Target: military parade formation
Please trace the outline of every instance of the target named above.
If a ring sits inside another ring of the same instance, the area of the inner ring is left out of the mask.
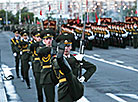
[[[83,54],[73,55],[70,51],[75,51],[80,48],[81,45],[84,44],[84,48],[92,51],[93,47],[97,47],[107,49],[111,46],[126,48],[126,46],[132,46],[137,49],[138,45],[138,32],[137,28],[138,24],[136,22],[138,18],[132,17],[126,19],[127,22],[111,22],[111,19],[107,18],[101,20],[101,24],[99,25],[96,23],[88,23],[84,24],[79,22],[79,24],[76,19],[69,19],[67,23],[58,25],[57,26],[56,21],[52,21],[46,20],[43,22],[43,26],[33,26],[28,29],[24,26],[20,27],[16,27],[13,31],[15,37],[11,39],[11,46],[13,54],[15,58],[16,66],[16,72],[17,78],[21,78],[22,81],[26,83],[28,89],[31,89],[31,86],[29,76],[30,64],[32,67],[33,73],[35,80],[38,102],[43,102],[45,97],[46,102],[55,102],[55,88],[57,85],[58,89],[57,93],[58,95],[58,102],[73,102],[79,100],[84,94],[84,87],[83,82],[87,82],[90,79],[97,69],[95,65],[91,63],[84,59]],[[19,70],[19,63],[21,59],[21,76]],[[85,73],[82,73],[82,68],[86,69]],[[135,22],[128,22],[129,20]],[[85,42],[81,43],[81,41],[82,40]],[[44,90],[44,95],[42,94]]]

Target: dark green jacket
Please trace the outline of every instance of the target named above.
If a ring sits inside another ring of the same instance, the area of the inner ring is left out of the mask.
[[[34,42],[34,40],[30,46],[30,50],[32,54],[32,60],[33,68],[32,66],[33,72],[40,72],[41,70],[41,68],[40,57],[38,56],[37,49],[39,46],[39,42]]]
[[[12,52],[15,53],[19,54],[20,52],[21,47],[20,44],[20,37],[17,41],[15,38],[15,37],[11,39],[11,44]]]
[[[71,77],[69,78],[72,78],[72,76],[77,78],[76,79],[78,78],[80,69],[80,64],[72,54],[70,58],[66,58],[72,69],[72,71],[73,72],[69,73],[73,75],[67,75]],[[82,68],[83,68],[87,71],[82,75],[85,77],[85,81],[87,81],[92,75],[96,70],[96,66],[84,60],[83,59],[83,64]],[[63,82],[62,81],[59,85],[58,90],[58,98],[59,100],[66,96],[70,91],[69,92],[69,87],[72,87],[70,86],[69,86],[67,81]],[[53,61],[53,68],[56,76],[59,81],[67,77],[68,76],[63,75],[65,74],[63,73],[62,72],[55,58]],[[79,84],[78,80],[74,80],[77,81],[74,83],[78,82]]]
[[[45,84],[55,84],[54,81],[55,78],[53,76],[53,71],[51,63],[51,48],[49,47],[44,47],[46,46],[42,47],[41,47],[37,49],[38,55],[40,56],[41,64],[42,62],[42,67],[40,79],[40,84],[44,85]],[[51,66],[47,68],[46,66]]]

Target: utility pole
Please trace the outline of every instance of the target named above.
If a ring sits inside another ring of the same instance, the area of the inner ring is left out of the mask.
[[[21,23],[21,10],[19,6],[19,26]]]
[[[121,18],[121,22],[123,21],[122,18],[123,19],[122,15],[123,17],[122,12],[122,0],[120,2],[120,8]]]
[[[81,5],[80,6],[81,10],[80,8],[81,14],[81,23],[83,23],[83,16],[82,5],[82,0],[81,1]]]
[[[8,25],[8,13],[7,15],[8,9],[8,2],[6,2],[6,25]]]

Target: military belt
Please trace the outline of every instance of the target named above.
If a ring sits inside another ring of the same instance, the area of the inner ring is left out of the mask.
[[[138,34],[138,33],[132,33],[134,34]]]
[[[67,81],[66,78],[63,78],[59,80],[59,83],[66,82]]]
[[[34,60],[40,60],[40,58],[34,58]]]
[[[44,68],[42,69],[47,68],[51,68],[53,66],[51,65],[46,65],[42,67]]]
[[[25,49],[25,50],[22,51],[24,52],[31,51],[29,49]]]

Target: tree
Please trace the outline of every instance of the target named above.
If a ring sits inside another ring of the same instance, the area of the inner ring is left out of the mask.
[[[28,12],[28,8],[27,7],[23,7],[25,8],[21,9],[21,22],[24,23],[32,23],[34,20],[34,13],[30,12]],[[19,11],[17,11],[16,16],[16,17],[18,21],[16,21],[17,25],[19,22]]]
[[[6,22],[6,11],[4,10],[0,10],[0,18],[2,18],[2,20],[1,24],[4,25]],[[11,11],[8,11],[7,13],[8,17],[8,21],[9,21],[14,24],[14,16]]]

